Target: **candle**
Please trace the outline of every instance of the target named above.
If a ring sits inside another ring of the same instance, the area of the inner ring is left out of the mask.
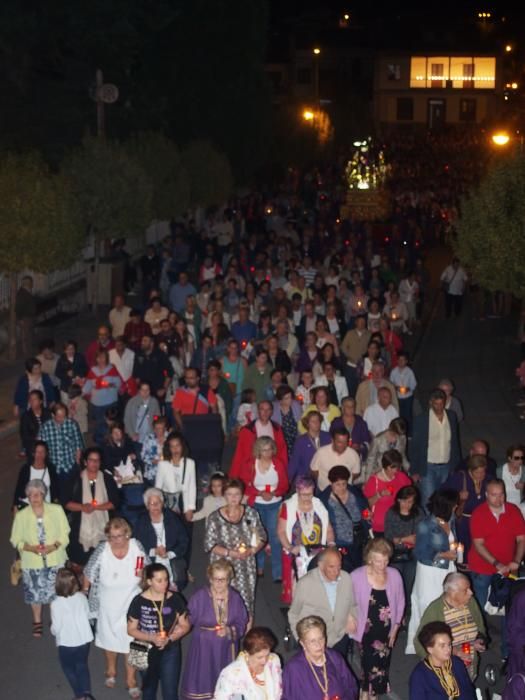
[[[271,486],[270,484],[266,484],[265,487],[265,491],[266,493],[270,493],[271,491]]]
[[[391,316],[392,320],[395,321],[397,317],[396,313],[394,311]]]
[[[357,301],[357,306],[360,307],[362,306],[362,301],[360,300]]]
[[[144,567],[144,557],[142,556],[137,556],[136,559],[135,574],[136,576],[140,576],[142,575],[142,571]]]
[[[348,446],[351,447],[352,447],[353,443],[352,439],[350,437],[348,440]]]
[[[168,637],[167,632],[166,630],[162,630],[159,632],[159,636],[164,639]]]
[[[366,520],[369,519],[370,515],[370,511],[368,509],[364,509],[362,512],[362,518]]]
[[[457,550],[457,544],[455,541],[450,543],[450,551],[452,552],[456,552]]]
[[[215,626],[215,630],[217,633],[221,631],[222,626],[218,624]]]
[[[458,543],[457,548],[457,560],[456,560],[458,564],[463,564],[464,562],[464,547],[463,543]]]
[[[303,403],[304,401],[304,396],[302,394],[298,394],[297,393],[296,398],[300,403]]]
[[[226,379],[229,379],[231,375],[229,372],[225,372],[224,376],[225,376]]]
[[[243,543],[241,543],[238,548],[240,553],[243,554],[245,553],[247,548],[245,544]]]
[[[242,340],[241,345],[241,346],[243,349],[247,347],[247,342],[246,340]]]
[[[467,655],[470,655],[471,653],[471,644],[468,642],[463,642],[461,648],[463,653]]]
[[[407,393],[408,389],[406,386],[400,386],[399,389],[399,393],[404,395],[405,394]]]
[[[94,497],[91,502],[92,506],[96,506],[98,502],[97,501]]]
[[[394,495],[395,490],[394,486],[390,485],[388,485],[387,488],[391,495]]]

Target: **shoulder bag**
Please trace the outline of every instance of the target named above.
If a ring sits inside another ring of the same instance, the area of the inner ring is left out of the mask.
[[[149,654],[154,644],[145,641],[133,640],[130,644],[129,649],[129,653],[127,661],[130,666],[140,671],[146,671],[149,663]]]

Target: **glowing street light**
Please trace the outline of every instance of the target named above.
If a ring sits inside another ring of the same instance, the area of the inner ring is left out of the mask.
[[[491,139],[494,144],[499,147],[504,147],[509,143],[510,139],[510,135],[505,131],[497,131],[492,135]]]
[[[313,111],[308,109],[305,109],[303,112],[303,119],[306,121],[313,121],[315,116]]]
[[[346,13],[343,15],[343,19],[346,21],[349,21],[350,19],[350,14]]]
[[[512,51],[512,46],[509,44],[508,43],[505,47],[505,51],[508,53]]]
[[[322,50],[318,47],[314,47],[313,50],[314,55],[320,55],[321,51]]]

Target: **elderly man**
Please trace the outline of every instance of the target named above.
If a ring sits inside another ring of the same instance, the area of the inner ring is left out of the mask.
[[[349,640],[348,635],[356,631],[357,606],[354,598],[353,587],[350,575],[341,568],[341,555],[336,548],[327,548],[319,556],[318,567],[308,573],[299,580],[296,586],[291,606],[288,612],[288,619],[293,633],[296,638],[296,626],[299,620],[310,615],[317,615],[324,620],[327,628],[327,646],[338,651],[346,658],[349,647]]]
[[[382,387],[377,391],[378,399],[376,403],[370,405],[366,410],[363,417],[368,427],[370,432],[374,437],[388,428],[392,420],[399,417],[399,412],[392,403],[392,395],[390,390],[386,387]]]
[[[480,608],[474,597],[468,577],[461,573],[452,572],[447,575],[443,583],[443,594],[429,605],[422,616],[418,630],[414,639],[415,652],[423,659],[428,654],[419,641],[418,636],[422,628],[429,622],[438,621],[444,622],[450,626],[452,634],[453,653],[461,658],[465,663],[472,679],[476,678],[479,660],[478,653],[486,650],[486,628]]]
[[[322,492],[330,485],[328,474],[331,468],[338,465],[342,465],[346,467],[354,479],[359,475],[361,468],[360,459],[358,454],[353,448],[348,446],[348,434],[345,428],[332,428],[330,432],[332,439],[330,444],[319,448],[314,455],[310,466],[310,470],[317,483],[318,490]]]
[[[79,463],[84,445],[84,441],[78,423],[74,420],[68,417],[68,408],[61,403],[55,403],[51,410],[52,419],[43,423],[39,432],[38,439],[45,441],[49,450],[49,457],[56,470],[59,479],[66,481],[70,478]]]
[[[469,454],[456,466],[456,471],[467,471],[470,457],[477,456],[482,456],[486,458],[487,466],[487,474],[491,477],[497,477],[497,463],[493,458],[489,456],[489,445],[485,440],[477,439],[472,442],[469,450]]]
[[[378,388],[385,387],[391,390],[392,402],[396,409],[399,410],[398,401],[394,385],[384,377],[385,369],[383,362],[373,362],[371,373],[371,378],[365,380],[360,383],[356,395],[356,414],[363,416],[368,406],[376,402],[378,397]]]
[[[409,456],[411,467],[411,475],[415,481],[419,481],[422,505],[425,507],[431,495],[442,486],[461,457],[457,417],[453,411],[445,409],[446,395],[441,389],[435,389],[430,395],[429,410],[414,418],[413,437],[410,447]]]

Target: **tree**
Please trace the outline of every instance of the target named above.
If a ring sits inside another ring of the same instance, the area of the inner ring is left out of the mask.
[[[97,303],[98,276],[101,242],[107,239],[142,235],[151,220],[152,184],[144,170],[128,155],[123,147],[117,143],[91,137],[86,137],[82,146],[70,153],[63,162],[63,170],[71,184],[87,234],[93,235],[95,243],[95,280],[92,304],[95,310]]]
[[[216,150],[210,142],[204,141],[192,141],[182,152],[182,161],[188,173],[190,184],[190,202],[192,207],[205,207],[222,204],[231,195],[233,186],[233,179],[228,159],[223,154]]]
[[[152,208],[154,217],[158,220],[167,220],[179,216],[190,206],[190,184],[188,174],[183,164],[179,150],[174,142],[161,133],[153,132],[141,132],[132,137],[126,144],[126,149],[129,154],[142,168],[151,180],[153,188]]]
[[[72,263],[81,249],[84,238],[80,217],[69,183],[61,176],[51,174],[38,154],[33,153],[25,155],[7,155],[0,160],[0,258],[3,270],[10,277],[9,355],[12,360],[16,354],[16,333],[15,300],[17,289],[17,275],[25,270],[45,273],[65,267]]]
[[[462,202],[455,252],[481,286],[487,290],[509,292],[521,299],[525,297],[525,162],[523,158],[514,157],[498,163],[481,183],[478,189]]]

